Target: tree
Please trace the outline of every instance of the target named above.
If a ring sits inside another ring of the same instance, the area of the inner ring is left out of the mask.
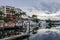
[[[26,12],[20,12],[20,16],[21,16],[24,15],[22,16],[26,15]]]
[[[21,15],[18,13],[16,13],[15,16],[18,17]]]
[[[3,20],[3,16],[4,14],[1,10],[0,12],[0,20]]]
[[[3,21],[4,20],[6,22],[12,21],[10,18],[4,17]]]
[[[22,12],[24,11],[21,12],[16,15],[21,18],[22,18],[22,16],[26,15],[26,12]]]
[[[14,14],[19,17],[23,16],[21,15],[26,15],[26,12],[22,12]]]
[[[17,12],[13,9],[8,10],[10,11],[11,14],[9,14],[11,18],[11,19],[15,19],[15,13]],[[12,15],[11,15],[12,14]]]
[[[32,15],[31,19],[32,17],[32,21],[37,22],[39,22],[39,18],[38,20],[37,15]]]
[[[0,12],[0,13],[1,18],[4,13],[1,11]]]
[[[37,15],[32,15],[32,18],[37,18]]]
[[[32,15],[32,21],[36,22],[37,16],[38,15]]]
[[[10,13],[15,14],[16,11],[14,9],[10,9]]]

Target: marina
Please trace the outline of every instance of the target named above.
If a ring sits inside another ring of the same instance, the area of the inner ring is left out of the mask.
[[[60,40],[60,4],[59,0],[2,0],[4,1],[0,0],[0,40]]]

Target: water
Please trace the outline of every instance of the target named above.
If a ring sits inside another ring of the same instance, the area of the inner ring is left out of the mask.
[[[38,33],[34,35],[30,36],[30,40],[60,40],[60,31],[55,29],[41,29],[37,31],[39,32]]]
[[[37,34],[32,34],[32,32],[29,38],[29,40],[60,40],[60,29],[58,29],[59,27],[55,28],[47,29],[39,29],[37,32]],[[23,39],[17,38],[19,39],[14,39],[17,40],[28,40],[28,38]]]

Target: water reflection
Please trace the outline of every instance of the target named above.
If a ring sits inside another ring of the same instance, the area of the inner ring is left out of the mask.
[[[30,40],[60,40],[60,31],[59,30],[51,29],[40,29],[42,30],[38,30],[38,33],[30,37]]]

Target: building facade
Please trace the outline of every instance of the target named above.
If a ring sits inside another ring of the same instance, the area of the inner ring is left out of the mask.
[[[10,6],[0,6],[0,11],[1,11],[5,14],[11,14],[10,10],[12,9],[13,10],[17,13],[21,12],[22,10],[21,9]]]

